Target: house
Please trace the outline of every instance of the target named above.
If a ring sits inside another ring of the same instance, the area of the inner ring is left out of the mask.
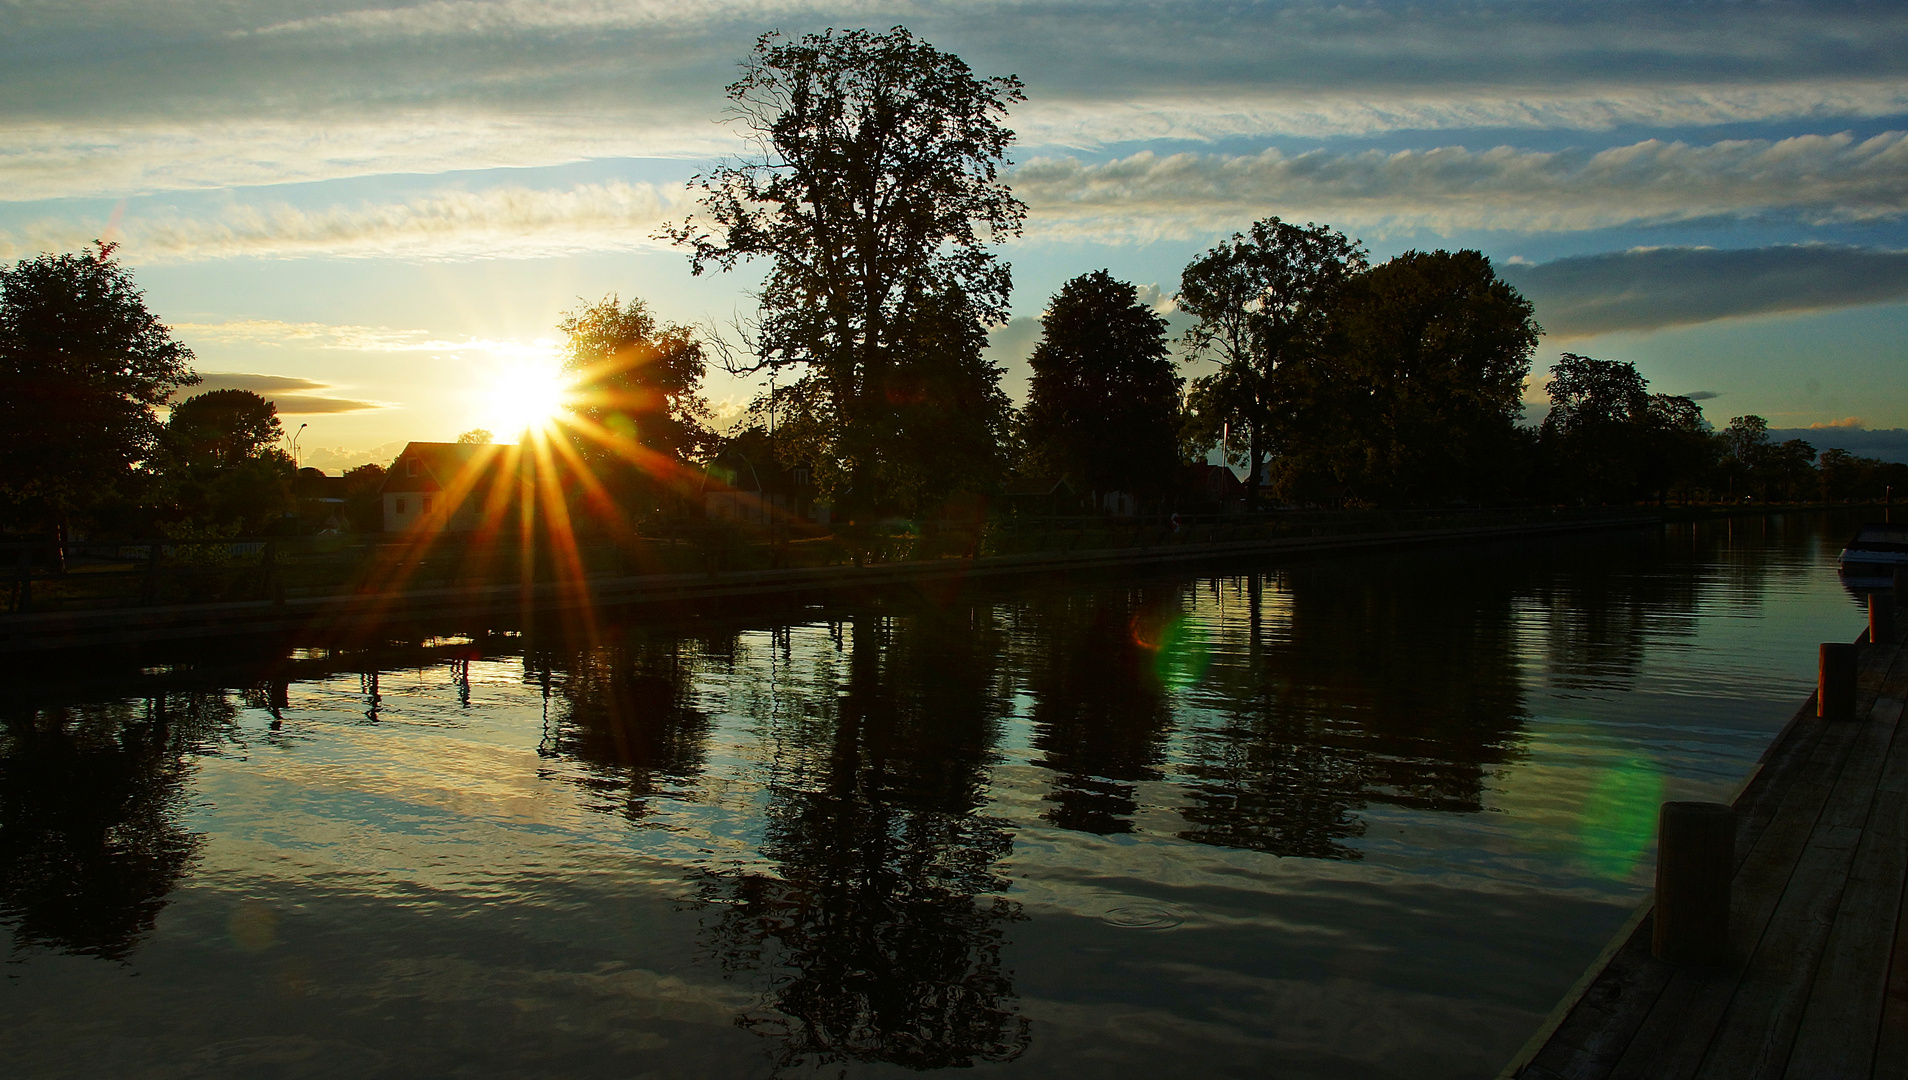
[[[1066,515],[1081,512],[1081,498],[1067,479],[1056,476],[1023,476],[1009,481],[1002,489],[1001,502],[1011,512],[1024,515]]]
[[[515,446],[494,444],[410,442],[387,471],[380,490],[384,531],[462,532],[476,530],[483,522],[487,509],[493,514],[520,505],[522,456]]]
[[[807,519],[821,525],[829,524],[830,506],[817,501],[810,471],[806,466],[782,467],[761,447],[753,457],[738,446],[730,446],[709,463],[704,472],[701,492],[706,519],[766,526],[773,520]]]
[[[1178,492],[1180,505],[1186,509],[1215,509],[1226,512],[1243,509],[1246,492],[1244,484],[1229,467],[1223,465],[1196,464],[1181,466],[1178,475]]]

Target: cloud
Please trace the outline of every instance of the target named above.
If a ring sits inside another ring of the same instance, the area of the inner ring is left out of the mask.
[[[1719,393],[1707,390],[1699,390],[1681,396],[1685,397],[1693,401],[1699,402],[1709,400],[1713,400],[1721,396]]]
[[[1787,245],[1747,249],[1651,248],[1561,259],[1537,266],[1500,266],[1500,273],[1536,304],[1538,320],[1554,339],[1623,331],[1642,331],[1736,317],[1830,309],[1908,300],[1908,252],[1830,245]]]
[[[1318,150],[1291,155],[1274,148],[1250,155],[1140,153],[1099,165],[1070,157],[1032,159],[1013,173],[1014,190],[1033,207],[1028,232],[1051,238],[1183,238],[1230,228],[1270,213],[1369,229],[1575,231],[1616,226],[1780,214],[1814,223],[1888,221],[1908,215],[1908,132],[1891,131],[1861,140],[1849,133],[1694,145],[1653,139],[1602,150],[1535,151],[1504,146],[1476,152],[1458,145],[1419,150]]]
[[[1339,86],[1284,93],[1153,95],[1143,97],[1036,100],[1016,111],[1011,124],[1026,145],[1085,149],[1148,140],[1212,141],[1243,138],[1321,138],[1367,137],[1397,132],[1500,129],[1602,131],[1625,127],[1688,128],[1733,124],[1891,117],[1908,112],[1908,90],[1900,80],[1819,79],[1766,85],[1618,85],[1569,90],[1509,93],[1494,87],[1429,88],[1417,91],[1397,87],[1349,93]]]
[[[1860,417],[1850,416],[1837,420],[1811,423],[1808,427],[1812,430],[1829,429],[1860,429],[1864,427],[1863,422]]]
[[[1643,19],[1634,5],[1523,0],[1459,6],[1399,2],[1172,5],[1143,0],[1025,0],[1021,2],[722,0],[689,4],[665,0],[321,0],[293,5],[181,0],[165,4],[8,4],[0,54],[0,199],[18,201],[569,162],[610,157],[704,157],[734,148],[732,132],[718,124],[722,90],[757,32],[903,23],[987,73],[1019,72],[1031,97],[1010,120],[1033,148],[1105,147],[1145,139],[1330,138],[1412,130],[1505,129],[1589,131],[1802,121],[1839,123],[1908,113],[1908,14],[1895,4],[1690,4],[1657,6]]]
[[[449,191],[407,201],[309,209],[283,204],[233,206],[205,217],[174,213],[125,219],[118,227],[127,256],[143,262],[158,263],[228,258],[393,257],[423,260],[550,256],[585,251],[631,250],[659,246],[653,235],[663,221],[684,211],[682,189],[617,181],[556,190],[508,187],[474,191]],[[0,257],[15,258],[40,250],[71,250],[85,243],[97,228],[73,223],[45,223],[18,233],[0,231]]]
[[[375,410],[388,407],[382,403],[337,397],[323,392],[332,389],[332,385],[305,378],[240,372],[201,372],[199,384],[178,391],[173,396],[175,401],[216,390],[233,389],[251,391],[273,402],[279,415],[337,414]]]

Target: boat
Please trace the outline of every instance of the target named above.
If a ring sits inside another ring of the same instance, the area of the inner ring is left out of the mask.
[[[1908,525],[1896,525],[1885,523],[1871,523],[1862,526],[1840,553],[1840,572],[1846,586],[1856,589],[1886,589],[1891,587],[1897,568],[1908,568]]]

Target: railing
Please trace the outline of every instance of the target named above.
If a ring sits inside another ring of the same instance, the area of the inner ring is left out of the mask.
[[[1524,510],[1310,511],[1134,518],[1030,516],[840,524],[828,533],[799,524],[781,523],[765,527],[703,522],[674,523],[639,536],[569,538],[558,544],[541,535],[530,544],[466,533],[89,542],[42,539],[0,541],[0,581],[7,581],[7,612],[79,610],[228,601],[262,601],[374,591],[553,581],[595,577],[896,563],[938,559],[1053,554],[1452,528],[1572,522],[1636,515],[1636,510]]]

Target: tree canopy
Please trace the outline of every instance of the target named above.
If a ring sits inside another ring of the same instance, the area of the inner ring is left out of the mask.
[[[916,319],[961,320],[975,329],[1006,318],[1011,275],[988,246],[1018,232],[1025,210],[999,176],[1013,134],[1001,122],[1010,104],[1024,100],[1017,77],[977,78],[965,63],[897,27],[886,33],[832,30],[792,40],[764,34],[728,92],[731,119],[755,149],[752,157],[725,163],[693,179],[704,213],[665,230],[667,237],[688,249],[694,274],[762,257],[772,265],[760,291],[752,370],[800,365],[813,375],[803,393],[826,397],[827,445],[810,447],[840,464],[831,471],[849,478],[832,493],[872,504],[890,494],[878,489],[894,416],[889,391],[898,370],[924,362]]]
[[[189,464],[209,464],[228,468],[277,444],[284,435],[274,404],[254,392],[241,389],[218,389],[190,397],[171,408],[166,425],[165,445],[169,453]]]
[[[1168,356],[1164,319],[1139,301],[1136,288],[1102,270],[1080,276],[1064,284],[1042,319],[1043,336],[1030,358],[1033,374],[1022,430],[1032,469],[1063,473],[1097,494],[1120,490],[1154,494],[1168,487],[1178,461],[1177,428],[1181,382]]]
[[[114,244],[98,243],[90,250],[23,260],[0,271],[0,510],[15,523],[58,523],[100,501],[156,451],[162,428],[154,413],[179,388],[199,381],[189,366],[194,356],[148,309],[129,272],[114,257]]]
[[[571,377],[571,410],[585,427],[574,441],[586,459],[601,462],[620,458],[642,464],[642,452],[658,454],[679,463],[701,459],[714,440],[707,427],[710,411],[699,390],[707,364],[703,346],[692,327],[659,323],[641,300],[633,298],[626,306],[615,295],[565,314],[557,329],[566,336],[561,353],[563,368]]]
[[[1473,250],[1405,253],[1346,281],[1331,309],[1330,347],[1306,362],[1293,383],[1295,430],[1283,468],[1288,486],[1316,489],[1331,482],[1347,486],[1363,501],[1432,503],[1500,495],[1522,480],[1505,471],[1525,456],[1518,427],[1523,386],[1538,336],[1532,305],[1496,275],[1487,257]]]
[[[1199,320],[1183,336],[1189,353],[1216,359],[1220,370],[1195,380],[1190,397],[1189,433],[1201,452],[1235,428],[1241,441],[1228,457],[1248,467],[1248,502],[1256,500],[1262,464],[1290,429],[1291,392],[1285,370],[1290,363],[1316,354],[1329,319],[1334,292],[1367,265],[1362,245],[1331,228],[1310,223],[1301,227],[1271,217],[1252,224],[1248,235],[1235,233],[1190,263],[1182,274],[1177,306]]]

